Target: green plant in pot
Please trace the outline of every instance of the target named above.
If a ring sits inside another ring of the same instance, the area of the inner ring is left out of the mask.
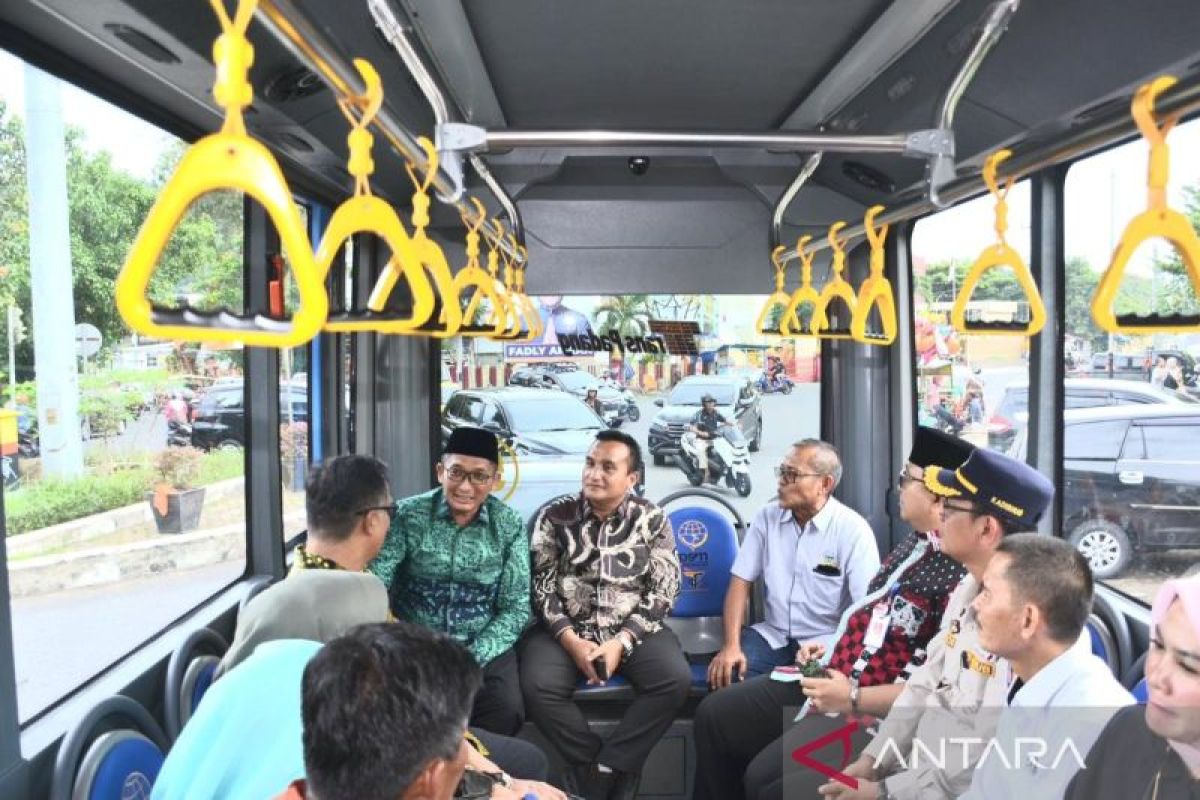
[[[202,451],[192,447],[173,447],[162,450],[155,455],[152,464],[157,479],[151,492],[147,494],[159,534],[184,533],[198,528],[206,489],[195,485],[199,475],[203,457]]]

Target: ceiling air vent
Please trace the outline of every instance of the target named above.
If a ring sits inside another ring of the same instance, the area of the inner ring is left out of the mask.
[[[326,87],[317,74],[304,67],[297,67],[278,74],[267,83],[262,92],[263,96],[274,102],[290,102],[310,97],[326,90]]]
[[[887,90],[887,97],[892,102],[896,102],[908,95],[912,90],[917,82],[916,76],[911,73],[906,73],[894,82]]]
[[[890,176],[875,168],[858,161],[843,161],[842,166],[842,171],[844,175],[861,185],[871,190],[887,194],[895,192],[895,182]]]
[[[278,144],[294,153],[305,154],[314,152],[314,146],[307,141],[299,136],[286,132],[278,132],[272,136]]]
[[[162,64],[175,64],[180,63],[180,58],[167,48],[154,39],[142,32],[127,25],[116,23],[107,23],[103,27],[117,39],[138,53],[155,62]]]

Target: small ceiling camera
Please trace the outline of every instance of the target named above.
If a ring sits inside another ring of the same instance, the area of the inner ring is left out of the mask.
[[[629,157],[628,164],[629,170],[635,175],[640,176],[646,174],[650,166],[650,161],[648,157],[642,156]]]

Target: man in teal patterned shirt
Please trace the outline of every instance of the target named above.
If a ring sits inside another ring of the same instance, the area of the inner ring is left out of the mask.
[[[514,735],[524,722],[524,709],[517,672],[517,659],[513,648],[530,618],[530,562],[528,538],[520,514],[491,495],[498,477],[498,443],[493,433],[478,428],[460,427],[452,432],[436,471],[440,486],[428,492],[400,500],[381,551],[368,568],[388,586],[390,608],[398,619],[420,624],[448,634],[465,645],[484,669],[484,683],[475,701],[470,725],[504,735]]]

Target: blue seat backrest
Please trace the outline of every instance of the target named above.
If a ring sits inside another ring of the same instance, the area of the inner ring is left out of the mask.
[[[727,515],[703,506],[678,508],[669,513],[669,519],[675,538],[681,566],[682,580],[680,595],[671,613],[675,617],[721,617],[725,595],[730,579],[730,571],[737,554],[738,540],[735,526]]]
[[[1134,686],[1131,693],[1139,704],[1146,704],[1148,700],[1148,694],[1147,679],[1143,677]]]

